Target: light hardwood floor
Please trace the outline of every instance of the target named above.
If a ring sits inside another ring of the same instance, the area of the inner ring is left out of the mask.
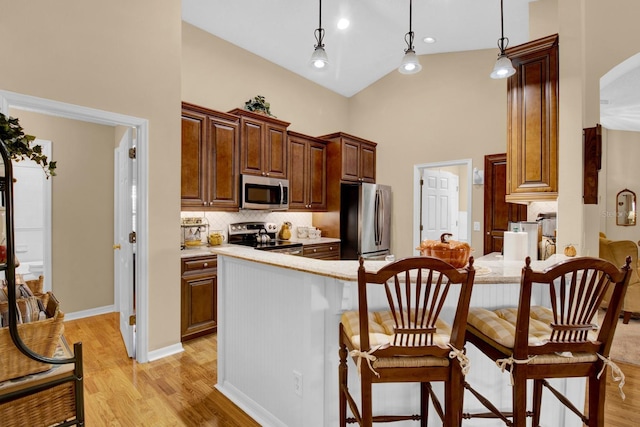
[[[65,335],[70,344],[82,340],[85,359],[85,397],[86,423],[87,427],[173,426],[260,427],[256,423],[213,387],[216,381],[216,336],[211,335],[186,342],[182,353],[144,364],[139,364],[127,357],[120,335],[116,313],[65,322]],[[634,427],[640,425],[640,366],[619,363],[626,376],[625,401],[621,400],[617,386],[611,382],[611,377],[608,371],[605,422],[605,427]]]
[[[79,341],[83,342],[86,426],[91,427],[108,426],[112,427],[169,426],[260,427],[255,422],[214,388],[216,380],[216,339],[214,334],[184,343],[185,352],[148,363],[140,364],[128,358],[119,332],[118,315],[114,313],[65,322],[65,336],[70,344]]]

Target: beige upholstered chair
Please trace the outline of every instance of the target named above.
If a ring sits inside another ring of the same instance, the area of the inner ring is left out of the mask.
[[[406,420],[421,420],[420,426],[426,426],[430,397],[445,426],[458,427],[461,423],[464,376],[468,368],[464,347],[464,338],[474,274],[472,257],[466,270],[459,270],[442,260],[430,257],[411,257],[388,264],[376,273],[366,272],[361,258],[358,273],[358,311],[344,312],[339,329],[339,400],[340,426],[345,427],[346,423],[355,422],[364,427],[370,427],[372,423]],[[372,399],[372,383],[420,383],[420,414],[373,416]],[[361,402],[357,405],[348,388],[347,360],[350,354],[359,370]],[[445,297],[458,303],[448,323],[441,318]],[[431,386],[431,382],[444,382],[444,411]],[[383,300],[382,307],[374,311],[372,301]],[[354,416],[347,419],[347,404]]]
[[[599,257],[609,261],[619,267],[623,265],[627,256],[631,256],[632,261],[631,264],[632,268],[628,288],[622,305],[623,323],[627,324],[631,318],[632,314],[636,315],[640,314],[640,276],[638,273],[638,248],[637,244],[629,240],[613,240],[607,239],[604,233],[600,233],[599,250]],[[602,307],[609,307],[610,294],[603,299]]]
[[[618,319],[618,314],[629,279],[630,257],[621,269],[609,262],[598,258],[583,257],[566,260],[539,272],[531,269],[528,256],[522,274],[518,307],[490,311],[484,308],[470,307],[466,339],[510,374],[513,386],[512,413],[501,411],[468,384],[464,384],[495,416],[502,419],[509,426],[524,427],[528,416],[533,417],[531,426],[539,426],[543,387],[548,389],[589,427],[603,427],[606,377],[604,370],[608,367],[621,379],[620,370],[608,357]],[[586,401],[571,402],[549,383],[547,379],[585,377],[588,381],[588,393]],[[610,306],[600,326],[596,326],[598,310],[603,297],[607,292],[611,295]],[[542,306],[533,304],[532,294],[542,296],[550,302]],[[529,403],[527,384],[533,382],[533,397]],[[581,409],[586,406],[586,416]],[[484,419],[491,414],[481,414]]]

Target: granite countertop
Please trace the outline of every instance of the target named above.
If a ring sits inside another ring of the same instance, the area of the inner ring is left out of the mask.
[[[267,251],[257,251],[251,248],[233,245],[224,245],[208,249],[212,252],[218,254],[299,271],[325,276],[347,281],[357,281],[358,261],[352,260],[328,261],[276,253],[271,253]],[[475,284],[501,284],[519,283],[524,261],[505,261],[499,253],[493,253],[475,259],[474,265],[476,269]],[[556,254],[544,261],[532,261],[532,269],[541,270],[568,257]],[[389,262],[381,261],[365,261],[365,268],[370,271],[377,271]]]
[[[181,258],[187,258],[201,256],[211,255],[213,249],[223,247],[239,247],[237,245],[222,244],[224,245],[214,246],[204,245],[192,248],[186,248],[181,251]],[[288,240],[291,242],[300,243],[304,245],[310,245],[330,243],[339,243],[340,239],[336,238],[322,237],[314,239],[304,238],[292,238]]]
[[[181,258],[185,258],[215,254],[222,255],[289,269],[311,273],[346,281],[357,281],[358,260],[323,260],[257,250],[239,245],[224,244],[216,247],[205,246],[195,249],[186,249],[181,252]],[[500,284],[519,283],[524,261],[512,261],[506,260],[498,253],[493,253],[476,258],[473,265],[476,269],[475,284]],[[541,270],[567,258],[561,254],[556,254],[543,261],[532,261],[533,270]],[[389,262],[386,261],[365,261],[365,268],[370,271],[377,271]],[[301,239],[311,244],[332,242],[339,241],[339,239],[322,238],[318,239]]]

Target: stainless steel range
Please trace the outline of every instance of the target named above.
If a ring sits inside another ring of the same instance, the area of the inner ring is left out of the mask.
[[[294,255],[302,255],[302,244],[300,243],[277,239],[277,225],[274,223],[258,222],[246,222],[230,224],[228,234],[228,243],[252,247],[259,250],[263,250]]]

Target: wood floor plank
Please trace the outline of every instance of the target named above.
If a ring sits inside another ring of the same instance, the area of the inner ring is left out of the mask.
[[[116,427],[150,426],[256,427],[260,426],[213,387],[216,382],[217,343],[215,334],[184,342],[184,352],[142,365],[128,358],[120,334],[117,314],[111,313],[65,322],[65,336],[70,343],[79,341],[83,343],[85,377],[85,399],[86,425]]]
[[[128,358],[119,332],[118,315],[113,313],[65,322],[65,335],[70,343],[82,340],[85,359],[85,406],[87,426],[132,427],[147,426],[258,427],[260,426],[216,389],[217,344],[215,334],[184,342],[185,352],[145,364],[140,364]],[[622,401],[616,385],[608,372],[605,418],[605,427],[634,427],[640,425],[640,366],[623,363],[617,363],[626,375],[626,384],[624,388],[626,399]]]

